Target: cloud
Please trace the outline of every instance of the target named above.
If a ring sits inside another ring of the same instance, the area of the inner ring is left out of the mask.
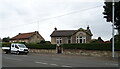
[[[0,11],[0,22],[2,26],[2,28],[0,28],[0,33],[1,35],[0,37],[5,37],[9,36],[12,37],[19,33],[29,32],[38,30],[38,22],[39,24],[39,31],[42,36],[47,40],[50,40],[50,35],[54,29],[54,27],[57,27],[59,31],[59,29],[72,29],[78,29],[81,27],[86,29],[87,25],[90,25],[90,27],[94,35],[93,38],[96,38],[100,36],[103,37],[104,40],[109,40],[111,37],[111,25],[110,23],[106,23],[102,13],[103,11],[103,7],[102,9],[103,2],[96,2],[93,0],[92,1],[94,2],[90,2],[81,0],[4,0],[0,2],[0,9],[3,9],[1,10]]]

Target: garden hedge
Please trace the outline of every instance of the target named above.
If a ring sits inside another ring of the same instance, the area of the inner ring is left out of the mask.
[[[88,43],[86,44],[62,44],[63,49],[78,49],[91,50],[107,50],[111,51],[112,49],[111,43]],[[28,48],[33,49],[56,49],[56,45],[54,44],[38,44],[28,43],[30,44],[27,43],[25,44]],[[116,42],[115,44],[115,50],[120,51],[120,44],[119,46]],[[10,45],[10,43],[2,43],[2,46],[5,47],[9,47]]]
[[[56,45],[54,44],[25,44],[28,48],[33,49],[56,49]]]
[[[110,50],[111,51],[112,50],[112,46],[111,43],[87,43],[85,44],[64,44],[62,45],[64,49],[78,49],[91,50]],[[120,46],[117,45],[119,44],[115,44],[115,50],[119,51],[118,50],[120,51]]]

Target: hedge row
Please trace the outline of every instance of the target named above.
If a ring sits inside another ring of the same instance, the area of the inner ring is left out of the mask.
[[[112,47],[110,43],[90,43],[86,44],[64,44],[60,45],[64,48],[62,49],[78,49],[91,50],[110,50],[111,52],[112,48]],[[38,44],[28,43],[30,44],[25,44],[28,48],[33,49],[56,49],[56,45],[54,44]],[[119,44],[115,44],[115,50],[120,51],[120,45]],[[2,46],[5,47],[9,47],[10,45],[10,43],[2,43]]]
[[[56,45],[54,44],[25,44],[28,48],[33,49],[55,49],[56,47]]]
[[[62,45],[64,49],[79,49],[92,50],[112,50],[112,46],[111,43],[89,43],[87,44],[64,44]],[[120,46],[117,45],[119,44],[115,44],[115,50],[119,51],[118,50],[120,51]]]
[[[2,43],[2,47],[10,47],[11,43]]]

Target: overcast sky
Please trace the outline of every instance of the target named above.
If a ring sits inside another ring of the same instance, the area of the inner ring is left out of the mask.
[[[112,30],[111,23],[106,22],[106,21],[103,17],[103,10],[104,12],[103,5],[104,5],[103,1],[99,0],[95,1],[94,0],[91,2],[86,0],[82,1],[84,0],[0,0],[0,36],[1,38],[6,37],[12,37],[18,34],[19,33],[24,33],[38,31],[39,29],[39,33],[45,38],[45,40],[49,41],[51,40],[50,35],[54,30],[54,29],[56,26],[58,30],[76,30],[80,28],[82,28],[86,29],[87,25],[89,25],[91,30],[93,34],[93,39],[95,38],[102,37],[102,39],[107,40],[109,40],[111,37]]]

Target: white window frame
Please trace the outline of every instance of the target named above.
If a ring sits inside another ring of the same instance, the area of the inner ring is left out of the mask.
[[[61,37],[57,37],[56,40],[56,44],[62,44],[62,38]]]
[[[86,37],[84,36],[76,36],[76,43],[86,43]],[[79,41],[82,39],[82,42]]]

